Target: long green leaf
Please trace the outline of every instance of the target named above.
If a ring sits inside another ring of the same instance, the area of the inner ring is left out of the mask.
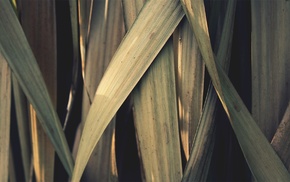
[[[134,110],[134,120],[136,131],[137,143],[141,160],[142,175],[143,181],[159,181],[163,180],[168,181],[180,181],[182,173],[179,135],[178,130],[177,105],[176,101],[173,53],[172,40],[170,40],[164,47],[155,59],[153,63],[149,68],[133,91],[132,97]],[[130,28],[138,14],[143,4],[142,0],[137,1],[123,0],[126,27]]]
[[[10,141],[10,118],[11,112],[10,114],[11,102],[11,72],[9,67],[5,59],[1,53],[0,54],[0,106],[0,162],[0,181],[8,181],[9,171],[8,172],[9,162],[9,155],[10,151],[9,147]]]
[[[177,88],[177,95],[179,111],[179,122],[180,132],[183,149],[185,154],[186,160],[188,160],[190,153],[190,147],[194,138],[199,120],[201,115],[202,109],[203,100],[204,80],[204,72],[205,68],[197,43],[191,28],[187,19],[185,17],[180,24],[175,34],[175,64]]]
[[[14,73],[29,101],[33,106],[37,113],[39,119],[46,133],[49,137],[55,148],[63,164],[69,175],[72,175],[73,163],[72,158],[58,117],[54,109],[41,73],[34,56],[29,46],[22,29],[12,8],[8,1],[1,1],[0,22],[0,50],[3,55],[9,64],[10,67]]]
[[[79,33],[79,42],[82,66],[82,70],[84,71],[86,54],[86,48],[88,36],[89,28],[89,21],[90,17],[92,0],[77,0],[78,2],[78,11]],[[83,75],[84,77],[84,73],[82,71]]]
[[[290,86],[289,82],[290,78],[290,64],[289,60],[290,34],[290,5],[289,1],[257,1],[251,0],[252,29],[251,40],[252,85],[252,109],[253,117],[269,141],[271,140],[283,116],[285,110],[290,99]]]
[[[84,169],[91,154],[101,135],[118,109],[137,83],[167,40],[181,19],[184,15],[179,1],[175,0],[162,0],[158,1],[147,1],[134,24],[125,37],[125,38],[112,59],[112,60],[96,92],[93,103],[87,117],[82,136],[74,170],[72,181],[79,181]]]
[[[191,24],[198,41],[199,46],[205,63],[212,80],[214,86],[226,112],[229,118],[245,157],[254,176],[259,181],[290,181],[290,175],[277,155],[255,122],[247,109],[220,65],[214,61],[214,56],[211,47],[203,1],[201,0],[192,1],[188,0],[182,0],[183,7]]]
[[[183,181],[202,181],[207,180],[207,176],[209,165],[213,150],[213,144],[215,140],[215,129],[216,123],[214,122],[215,118],[217,96],[212,84],[210,84],[207,95],[205,101],[203,110],[194,140],[194,141],[191,147],[192,152],[189,159],[184,172]],[[217,60],[221,65],[226,72],[228,72],[230,60],[230,56],[232,41],[233,30],[235,15],[236,0],[233,0],[228,2],[224,20],[224,24],[221,32],[219,46],[217,46]]]
[[[143,179],[145,181],[180,181],[182,176],[182,169],[180,149],[180,141],[178,127],[178,123],[177,106],[175,84],[174,60],[172,40],[168,40],[168,41],[155,59],[154,61],[142,78],[133,93],[134,120],[136,131],[137,142],[142,163],[142,168],[144,172]]]
[[[124,35],[124,26],[121,0],[113,1],[98,0],[93,2],[92,7],[90,27],[90,33],[88,37],[88,44],[86,52],[86,56],[84,78],[83,104],[82,115],[83,121],[80,127],[82,128],[89,110],[97,88],[109,63],[113,56]],[[115,129],[115,118],[113,118],[109,126],[107,127],[100,140],[93,152],[95,154],[90,157],[88,164],[85,170],[83,178],[89,181],[96,180],[115,181],[117,176],[117,172],[115,160],[115,143],[112,143]]]
[[[34,2],[21,1],[19,6],[21,10],[21,24],[38,64],[49,92],[54,108],[56,108],[57,96],[57,67],[56,36],[56,28],[55,5],[55,0],[49,1],[32,1]],[[31,106],[32,111],[30,111],[31,115],[31,123],[33,158],[35,173],[37,181],[53,181],[54,177],[54,162],[55,154],[53,146],[41,126],[34,110]]]

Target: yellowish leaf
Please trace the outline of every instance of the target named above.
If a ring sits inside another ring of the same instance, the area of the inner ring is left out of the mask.
[[[190,150],[196,131],[197,127],[201,114],[203,101],[204,79],[204,73],[205,67],[195,38],[192,30],[187,19],[185,18],[181,22],[175,34],[175,64],[177,88],[177,95],[179,111],[179,123],[181,139],[182,144],[185,155],[186,160],[188,160],[190,154]]]
[[[90,110],[87,117],[82,136],[76,160],[76,165],[73,176],[72,181],[79,181],[89,158],[94,148],[108,124],[118,109],[140,79],[169,37],[181,19],[184,15],[179,1],[175,0],[162,0],[160,1],[149,1],[145,4],[135,22],[125,37],[111,61],[97,90]]]
[[[166,44],[155,59],[154,61],[142,78],[133,93],[134,120],[136,131],[137,142],[141,159],[142,168],[144,172],[143,181],[180,181],[182,176],[182,169],[180,149],[180,142],[178,126],[178,121],[175,78],[174,65],[174,60],[172,40],[168,40]]]

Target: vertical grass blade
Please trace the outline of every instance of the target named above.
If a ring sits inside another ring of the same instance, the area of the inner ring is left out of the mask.
[[[41,124],[54,146],[63,164],[69,175],[72,173],[73,163],[71,155],[58,117],[55,111],[44,81],[42,75],[27,41],[23,31],[11,6],[8,1],[1,1],[0,22],[0,50],[3,55],[9,64],[29,101],[33,106],[36,111]]]
[[[0,162],[1,160],[0,167],[0,181],[8,181],[9,171],[8,172],[9,167],[10,139],[10,122],[11,94],[11,72],[9,67],[5,59],[1,53],[0,56],[0,107]]]
[[[30,176],[31,170],[30,172],[31,160],[31,149],[29,125],[28,116],[28,104],[25,96],[22,90],[21,89],[19,84],[14,74],[12,74],[13,96],[14,94],[15,107],[16,117],[18,129],[19,139],[20,143],[21,155],[23,165],[24,173],[24,178],[26,182],[31,181]]]
[[[69,3],[70,8],[70,12],[72,36],[73,51],[72,72],[72,81],[70,90],[69,99],[67,105],[67,111],[63,127],[65,131],[65,129],[68,122],[71,117],[72,113],[72,108],[75,103],[76,98],[76,94],[79,83],[79,78],[81,78],[81,76],[79,73],[80,65],[81,61],[80,54],[79,34],[78,17],[78,13],[77,0],[70,0]]]
[[[56,55],[57,57],[56,48],[56,29],[55,6],[55,0],[50,1],[36,1],[28,3],[27,1],[21,1],[21,23],[25,34],[31,47],[41,71],[53,104],[54,108],[56,108],[57,96],[57,64]],[[53,146],[41,126],[37,118],[36,112],[34,111],[33,107],[30,107],[31,126],[33,150],[34,166],[36,178],[37,181],[53,181],[54,177],[54,159],[55,155]]]
[[[142,78],[133,93],[134,119],[136,130],[137,140],[144,176],[142,176],[144,181],[180,181],[182,176],[182,170],[178,124],[177,104],[176,97],[175,83],[174,60],[172,40],[169,40],[160,52],[146,73]]]
[[[124,35],[124,25],[122,11],[121,0],[115,1],[108,1],[102,0],[92,2],[92,8],[90,26],[90,33],[88,37],[88,46],[87,44],[84,78],[83,106],[82,115],[83,121],[79,128],[82,129],[92,101],[97,88],[104,73],[111,59],[122,39]],[[115,160],[115,144],[112,142],[115,129],[115,117],[108,127],[107,127],[98,144],[95,148],[84,173],[83,179],[89,181],[96,180],[115,181],[117,178],[117,172]]]
[[[182,174],[182,170],[178,126],[177,107],[175,86],[174,63],[173,49],[172,40],[169,40],[155,59],[153,63],[149,68],[132,93],[134,121],[136,130],[136,135],[138,148],[141,162],[142,181],[159,181],[163,180],[168,181],[180,181]],[[130,28],[141,8],[143,3],[142,1],[135,1],[132,4],[127,1],[123,1],[124,4],[126,28]]]
[[[146,0],[122,0],[122,2],[124,10],[124,18],[126,31],[128,31],[130,29],[141,9],[143,7]]]
[[[220,65],[214,61],[214,57],[212,51],[209,37],[205,12],[203,1],[199,0],[193,2],[189,0],[181,0],[182,4],[196,36],[205,64],[210,75],[214,86],[217,93],[229,118],[242,150],[254,177],[259,181],[273,181],[275,180],[286,181],[290,180],[290,177],[288,172],[279,158],[255,122],[247,109]]]
[[[196,134],[193,141],[194,141],[191,147],[192,152],[189,159],[188,163],[187,163],[183,177],[182,181],[203,181],[207,180],[207,176],[209,167],[211,160],[212,152],[215,139],[215,134],[214,136],[215,128],[215,117],[217,96],[212,84],[210,83],[199,124],[198,125]],[[230,56],[232,41],[233,30],[235,15],[236,0],[228,2],[227,6],[227,10],[224,16],[224,22],[220,37],[219,45],[217,45],[217,60],[221,65],[227,73],[229,68],[230,62]],[[216,36],[219,36],[218,32]]]
[[[163,46],[183,16],[184,14],[178,0],[162,0],[157,2],[149,1],[145,4],[135,22],[125,37],[111,61],[96,92],[93,103],[87,117],[82,136],[79,149],[76,160],[76,165],[72,181],[79,181],[90,155],[101,136],[101,135],[118,109],[132,90],[144,73]]]
[[[32,142],[33,160],[33,164],[36,180],[37,181],[53,181],[54,175],[54,151],[53,147],[48,138],[44,132],[38,120],[37,115],[35,111],[31,105],[30,106],[30,116],[31,136]]]
[[[290,31],[289,33],[290,25],[290,5],[289,1],[251,1],[252,27],[252,32],[251,36],[252,40],[251,44],[252,72],[252,109],[253,117],[270,142],[283,116],[283,112],[284,112],[290,99],[290,86],[289,82],[290,78],[290,61],[289,63],[290,56],[289,52],[290,42]]]
[[[203,99],[204,81],[204,71],[205,67],[197,44],[192,30],[187,19],[185,17],[180,24],[177,33],[173,35],[175,35],[175,45],[176,55],[175,62],[177,89],[177,95],[179,111],[179,124],[182,144],[186,159],[188,160],[190,153],[190,147],[192,144],[196,131],[199,120],[201,115]]]
[[[92,0],[77,0],[78,2],[78,15],[79,33],[79,40],[80,52],[82,64],[82,71],[83,75],[84,77],[84,73],[83,73],[84,69],[86,54],[86,48],[88,40],[89,21],[90,17]]]

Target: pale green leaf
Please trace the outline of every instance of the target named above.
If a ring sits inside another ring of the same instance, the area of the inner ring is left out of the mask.
[[[110,1],[100,0],[92,2],[92,8],[89,34],[87,42],[88,42],[86,53],[84,85],[83,97],[82,124],[78,127],[82,129],[92,101],[98,85],[111,59],[122,39],[124,35],[124,25],[122,11],[121,0],[115,1]],[[115,128],[115,118],[113,118],[110,124],[106,129],[99,142],[96,146],[85,170],[84,173],[83,179],[89,181],[96,180],[115,181],[117,176],[115,153],[115,143],[113,143],[113,139]],[[79,143],[79,139],[75,141],[75,146]]]
[[[214,61],[214,56],[211,47],[203,1],[199,0],[193,2],[189,0],[182,0],[183,7],[186,12],[187,16],[190,21],[195,34],[205,63],[212,80],[213,84],[218,95],[229,118],[232,126],[248,164],[256,180],[261,181],[289,181],[290,177],[288,172],[279,158],[255,122],[247,109],[220,65]]]
[[[1,42],[0,50],[3,55],[9,64],[23,90],[29,101],[33,106],[37,113],[39,119],[46,133],[51,140],[63,164],[69,175],[72,173],[73,163],[69,149],[57,115],[55,111],[39,68],[37,64],[34,56],[28,44],[23,31],[11,6],[8,1],[1,1],[0,22],[0,44]]]
[[[106,71],[104,76],[99,85],[95,95],[93,103],[87,117],[82,136],[79,149],[76,160],[76,165],[73,176],[72,181],[79,181],[89,158],[94,148],[108,124],[118,109],[132,90],[151,63],[174,30],[184,14],[181,6],[178,0],[162,0],[160,1],[147,1],[134,24],[127,34],[119,47]]]
[[[186,160],[188,160],[190,154],[190,150],[196,131],[197,127],[201,114],[203,101],[204,79],[204,73],[205,67],[195,38],[192,30],[187,19],[185,18],[181,22],[174,36],[175,40],[175,64],[177,88],[177,95],[179,111],[179,123],[181,139],[182,144],[185,155]]]
[[[122,2],[124,10],[124,18],[126,31],[128,31],[130,29],[141,9],[143,7],[146,0],[122,0]]]
[[[168,41],[155,59],[134,90],[133,95],[134,116],[134,120],[136,131],[137,142],[142,163],[142,168],[144,172],[143,181],[180,181],[182,176],[182,169],[180,149],[180,142],[178,126],[178,121],[177,106],[175,84],[174,59],[172,40],[168,40]]]

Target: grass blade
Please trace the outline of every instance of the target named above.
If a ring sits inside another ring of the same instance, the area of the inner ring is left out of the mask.
[[[184,15],[181,6],[177,0],[168,1],[168,0],[156,1],[158,2],[148,1],[143,7],[137,19],[116,52],[96,92],[93,103],[87,117],[82,136],[79,149],[76,160],[76,165],[73,176],[72,181],[79,181],[89,157],[103,132],[118,109],[137,83],[167,40],[181,19]]]
[[[208,31],[206,18],[203,1],[199,0],[192,2],[189,0],[181,0],[185,11],[195,33],[202,55],[216,91],[230,120],[240,145],[254,177],[259,181],[271,181],[275,180],[286,181],[290,180],[290,177],[288,172],[279,158],[255,122],[247,109],[220,65],[215,62],[211,47]],[[259,143],[259,145],[255,144]]]
[[[83,73],[85,65],[86,53],[86,48],[88,40],[87,40],[88,38],[89,22],[91,10],[92,0],[78,0],[78,12],[79,32],[80,36],[79,39],[80,45],[79,43],[80,49],[81,58],[82,64],[82,70],[83,76],[84,78],[84,73]]]
[[[289,61],[290,57],[289,53],[290,39],[289,26],[290,18],[290,4],[286,1],[251,1],[252,27],[251,41],[252,75],[252,109],[253,117],[270,142],[283,116],[283,113],[287,107],[288,102],[290,99],[290,85],[288,84],[290,77],[289,75],[290,65]]]
[[[9,172],[8,170],[9,165],[10,137],[10,122],[11,94],[11,72],[9,67],[4,57],[0,53],[0,101],[1,99],[0,106],[0,119],[1,117],[0,124],[0,144],[1,148],[0,153],[0,181],[8,181]]]
[[[29,46],[21,27],[13,10],[8,1],[1,1],[2,10],[0,12],[0,44],[1,42],[0,50],[3,55],[9,64],[29,101],[33,106],[44,129],[51,140],[63,164],[69,175],[72,175],[73,162],[64,134],[57,115],[55,111],[39,68],[37,64],[34,56]]]
[[[16,117],[18,129],[19,138],[21,151],[21,156],[23,165],[24,173],[24,178],[26,182],[30,181],[31,171],[30,172],[31,160],[31,151],[30,134],[29,127],[28,114],[28,110],[27,106],[28,104],[25,96],[19,85],[17,80],[14,74],[12,74],[12,79],[13,91],[15,103],[15,107]]]
[[[71,118],[73,105],[75,104],[77,89],[79,84],[79,80],[81,77],[79,72],[81,60],[80,55],[80,50],[78,24],[78,17],[77,4],[77,0],[70,0],[69,3],[70,9],[71,27],[72,33],[73,55],[72,78],[72,82],[70,90],[69,99],[67,105],[67,111],[63,127],[65,131],[65,129],[68,122],[70,118]]]
[[[54,108],[56,108],[57,96],[57,72],[56,33],[55,0],[50,1],[34,1],[33,3],[21,2],[21,21],[23,29],[34,54],[43,76],[51,98]],[[34,166],[36,178],[37,181],[53,181],[54,177],[54,162],[55,154],[53,146],[41,126],[37,118],[36,112],[34,111],[33,107],[30,107],[31,129],[32,135]]]
[[[197,130],[191,150],[192,150],[190,157],[185,169],[184,175],[182,181],[203,181],[207,180],[207,175],[210,161],[212,154],[213,147],[215,139],[215,117],[217,96],[212,84],[210,83],[207,95],[205,101],[203,110]],[[233,30],[235,15],[236,0],[228,2],[227,6],[227,10],[224,19],[224,24],[221,33],[219,45],[217,47],[217,60],[221,65],[227,73],[229,68],[230,62],[230,56],[232,41]],[[216,36],[219,37],[218,33]]]
[[[44,132],[38,120],[37,115],[35,111],[31,105],[29,109],[30,111],[30,120],[32,145],[33,157],[33,164],[36,180],[37,181],[53,181],[54,175],[54,149],[48,138]]]
[[[86,56],[84,84],[85,85],[83,97],[83,106],[82,115],[83,121],[79,128],[83,128],[83,125],[98,85],[111,59],[122,39],[124,35],[124,25],[122,11],[121,1],[107,1],[103,0],[101,1],[94,1],[92,5],[90,28],[90,33],[88,39],[87,54]],[[114,118],[102,136],[98,144],[95,148],[86,168],[84,174],[83,179],[88,181],[97,180],[113,181],[116,180],[117,174],[115,159],[115,144],[112,142],[115,129],[115,118]],[[80,141],[78,140],[75,144]]]
[[[130,29],[141,9],[143,7],[146,0],[133,0],[135,1],[129,0],[122,0],[122,3],[124,8],[124,12],[125,28],[127,32]]]
[[[176,55],[175,62],[177,89],[177,95],[179,111],[179,124],[182,144],[185,155],[186,160],[188,160],[190,153],[190,147],[193,141],[201,114],[203,101],[204,79],[204,72],[205,68],[202,59],[197,43],[191,28],[186,18],[184,18],[182,22],[181,22],[175,35],[175,45]]]
[[[146,73],[142,78],[133,93],[134,107],[134,120],[136,131],[137,142],[142,163],[142,168],[144,172],[143,181],[180,181],[182,176],[182,170],[179,135],[178,128],[178,120],[175,84],[174,60],[172,40],[169,40],[160,52]]]

